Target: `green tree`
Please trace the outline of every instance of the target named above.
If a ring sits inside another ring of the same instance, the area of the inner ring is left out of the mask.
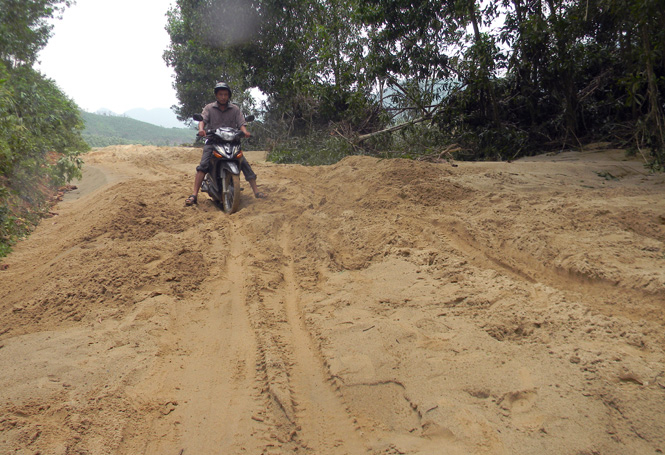
[[[469,158],[512,158],[545,149],[576,146],[595,139],[611,137],[652,151],[653,165],[664,166],[665,126],[663,95],[665,88],[665,11],[660,0],[589,0],[581,3],[564,0],[502,0],[494,3],[475,0],[337,0],[253,0],[239,8],[232,1],[179,0],[170,24],[173,46],[183,47],[177,61],[185,70],[176,69],[183,107],[220,73],[243,89],[256,85],[268,96],[267,125],[281,123],[283,132],[295,136],[331,127],[361,141],[376,138],[381,133],[395,133],[404,125],[419,131],[409,137],[427,137],[434,149],[455,142]],[[252,32],[238,34],[237,28],[217,19],[235,9],[242,10]],[[379,146],[390,147],[396,144],[387,139]]]
[[[48,21],[64,11],[72,2],[68,0],[0,0],[0,59],[13,65],[32,65],[36,60],[38,52],[45,46],[51,34],[52,26]]]
[[[324,0],[271,0],[243,2],[228,1],[179,0],[169,14],[168,30],[171,37],[171,44],[164,57],[168,64],[174,68],[176,75],[175,85],[180,103],[177,111],[184,120],[210,99],[210,89],[215,80],[224,80],[230,83],[240,92],[250,87],[257,87],[269,98],[269,108],[265,116],[268,123],[280,124],[287,133],[303,133],[336,121],[355,122],[372,109],[368,85],[358,64],[363,47],[363,39],[360,26],[352,20],[352,2],[346,0],[335,2]]]
[[[54,83],[32,68],[39,51],[47,42],[52,27],[46,21],[69,5],[69,1],[45,0],[30,0],[26,1],[0,0],[0,107],[0,255],[6,254],[10,245],[18,237],[26,233],[37,220],[46,196],[53,187],[61,185],[80,175],[81,160],[77,156],[89,148],[81,138],[83,126],[78,107]]]
[[[168,11],[166,29],[170,36],[171,43],[163,56],[166,63],[174,69],[175,75],[174,87],[180,104],[174,107],[179,119],[185,121],[191,118],[194,113],[201,112],[202,107],[213,99],[213,88],[216,82],[223,81],[234,87],[234,102],[242,104],[246,97],[243,93],[247,87],[244,81],[239,60],[233,56],[232,51],[220,45],[220,35],[214,34],[214,19],[219,15],[214,11],[218,3],[206,0],[177,0],[176,5]],[[222,24],[228,24],[234,21],[228,20]]]
[[[498,128],[503,123],[495,86],[498,73],[505,68],[505,58],[498,48],[496,36],[487,32],[487,27],[499,14],[493,2],[482,10],[479,2],[472,0],[458,0],[454,1],[432,0],[414,2],[402,0],[367,0],[359,7],[360,19],[368,27],[370,39],[368,69],[377,80],[384,106],[396,114],[396,121],[405,121],[404,126],[430,120],[440,125],[440,131],[454,130],[460,139],[464,137],[468,124],[491,124]],[[444,134],[433,134],[434,139],[444,141]],[[478,135],[466,135],[477,139]]]

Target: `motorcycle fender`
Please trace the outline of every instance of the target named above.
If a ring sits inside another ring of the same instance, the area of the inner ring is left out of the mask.
[[[222,171],[225,169],[233,174],[238,175],[240,171],[238,164],[234,162],[230,161],[224,161],[220,169],[220,176],[222,175]]]
[[[212,197],[212,193],[217,194],[219,193],[221,189],[217,179],[213,178],[213,174],[207,174],[205,180],[203,181],[207,182],[208,187],[208,191],[205,192],[208,192]]]

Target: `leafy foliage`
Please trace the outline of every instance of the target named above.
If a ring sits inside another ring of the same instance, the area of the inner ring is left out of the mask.
[[[352,146],[346,141],[341,138],[328,135],[323,133],[309,135],[304,137],[295,137],[279,142],[269,154],[269,159],[277,163],[288,164],[319,165],[326,165],[333,164],[345,157],[351,155],[356,154]]]
[[[474,0],[338,0],[254,0],[241,5],[232,1],[178,0],[172,11],[169,26],[175,58],[167,61],[175,68],[182,106],[199,108],[214,80],[224,77],[243,90],[255,86],[268,96],[264,121],[277,142],[321,131],[335,132],[366,152],[382,153],[381,147],[406,147],[395,125],[401,123],[412,131],[427,132],[417,139],[425,143],[423,149],[441,149],[456,143],[459,156],[469,159],[510,159],[550,148],[576,147],[587,141],[611,139],[641,149],[650,148],[653,168],[662,167],[665,162],[665,122],[663,93],[665,89],[665,11],[660,0],[589,0],[581,3],[564,0],[503,0],[491,3]],[[239,39],[234,21],[217,19],[235,16],[237,10],[251,25]],[[388,131],[395,140],[377,140],[376,132]]]
[[[377,106],[371,95],[372,81],[363,79],[363,71],[359,64],[365,42],[360,25],[352,19],[354,5],[352,1],[291,0],[233,1],[179,0],[169,14],[168,31],[171,37],[171,45],[164,55],[166,62],[175,69],[176,77],[175,85],[181,105],[176,109],[181,119],[187,118],[212,99],[212,88],[215,81],[223,80],[235,87],[234,98],[245,111],[254,113],[256,107],[245,91],[251,87],[258,87],[269,99],[262,117],[267,127],[275,131],[277,136],[302,135],[326,127],[332,122],[358,123],[373,115],[375,127]]]
[[[17,1],[13,0],[0,0],[0,9],[3,13],[0,17],[0,255],[7,254],[12,243],[29,231],[46,208],[45,203],[51,190],[80,175],[81,160],[77,156],[88,149],[80,134],[83,127],[78,108],[54,83],[32,68],[38,51],[45,45],[50,33],[50,28],[45,19],[53,17],[56,12],[69,5],[68,1],[40,0]]]
[[[171,43],[163,56],[166,64],[174,68],[176,80],[174,85],[180,105],[174,107],[179,119],[184,121],[190,119],[193,114],[201,112],[203,106],[213,100],[213,88],[216,82],[224,81],[234,87],[233,101],[247,111],[249,106],[243,93],[246,86],[243,79],[242,66],[233,56],[233,48],[221,47],[216,45],[222,35],[213,33],[211,20],[221,14],[219,3],[205,0],[177,0],[176,6],[168,12],[167,30],[171,38]],[[237,21],[226,20],[222,22],[227,26],[234,27]],[[238,9],[238,12],[251,8],[251,4]]]
[[[46,44],[50,36],[52,25],[49,25],[47,19],[55,17],[72,3],[68,0],[0,0],[0,54],[0,60],[16,65],[26,65],[31,66],[35,61],[38,53]]]

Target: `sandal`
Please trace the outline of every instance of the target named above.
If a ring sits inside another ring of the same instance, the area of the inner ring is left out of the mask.
[[[260,192],[255,193],[255,197],[258,198],[265,198],[267,197],[265,193],[258,191]]]
[[[185,204],[187,206],[189,206],[197,204],[197,196],[195,195],[191,195],[186,199]]]

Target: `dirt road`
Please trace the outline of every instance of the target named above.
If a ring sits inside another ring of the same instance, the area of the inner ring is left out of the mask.
[[[0,454],[312,454],[644,454],[665,452],[665,175],[649,175],[639,160],[626,160],[620,151],[593,149],[506,163],[433,164],[352,156],[328,168],[272,164],[250,155],[267,199],[255,200],[246,184],[239,213],[225,216],[202,194],[198,207],[184,207],[200,152],[191,149],[124,146],[96,150],[86,156],[86,175],[79,188],[54,209],[59,215],[44,221],[31,237],[17,245],[0,274]]]

